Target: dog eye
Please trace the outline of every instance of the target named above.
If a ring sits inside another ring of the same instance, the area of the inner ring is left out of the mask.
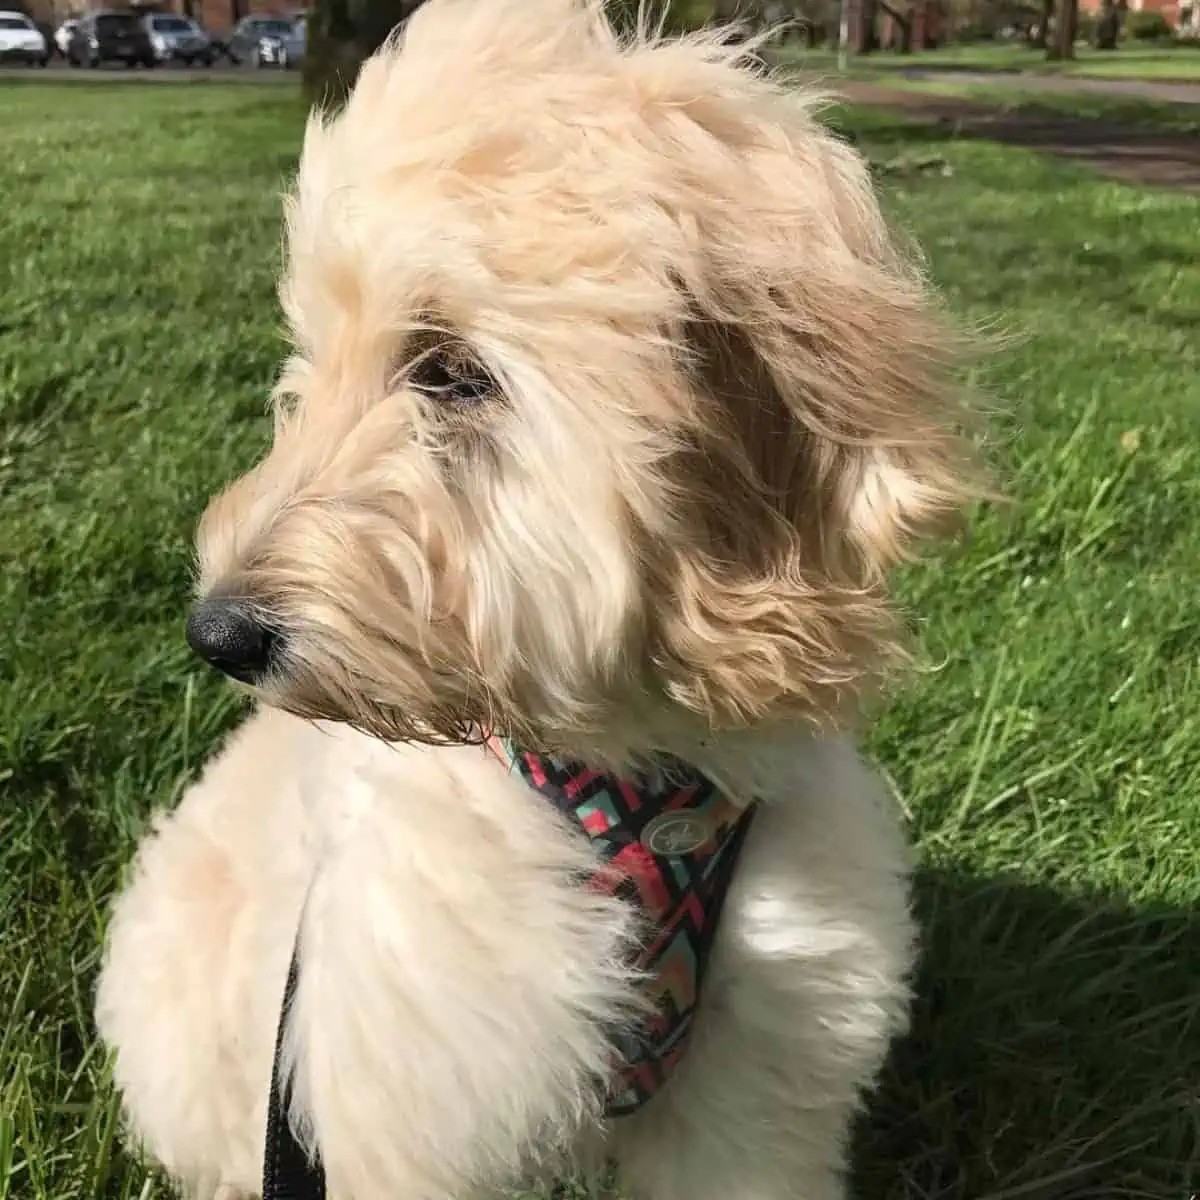
[[[498,389],[494,377],[468,346],[458,341],[445,341],[430,347],[413,360],[407,373],[409,383],[432,398],[451,405],[469,406],[479,404],[495,394]]]

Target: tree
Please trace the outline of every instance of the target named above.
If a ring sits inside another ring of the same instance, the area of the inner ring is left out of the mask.
[[[1068,60],[1075,57],[1074,46],[1078,28],[1078,0],[1059,0],[1054,42],[1047,50],[1047,59]]]
[[[1032,46],[1037,49],[1046,50],[1049,44],[1048,39],[1050,25],[1053,17],[1054,7],[1054,0],[1041,0],[1041,14],[1036,26],[1036,33],[1032,41]]]
[[[886,15],[891,18],[891,30],[888,48],[907,54],[912,52],[914,27],[915,7],[902,8],[886,0],[879,0],[879,6]]]
[[[879,0],[855,0],[851,5],[850,34],[851,48],[855,54],[867,54],[879,48],[877,27],[880,4]]]
[[[307,96],[314,103],[339,104],[348,92],[363,61],[381,45],[393,29],[409,17],[420,5],[423,0],[314,0],[308,19],[308,43],[305,56],[304,83]]]
[[[1116,0],[1102,0],[1100,13],[1096,22],[1094,36],[1095,44],[1098,49],[1109,51],[1117,49],[1121,26],[1121,10]]]
[[[308,39],[304,75],[305,92],[311,102],[335,105],[344,100],[364,60],[379,48],[395,27],[403,23],[424,0],[313,0],[308,23]],[[748,15],[757,8],[757,0],[681,0],[653,0],[645,7],[653,13],[666,9],[666,28],[673,30],[693,27],[726,9],[738,15]],[[607,0],[610,13],[617,26],[636,21],[640,0]]]

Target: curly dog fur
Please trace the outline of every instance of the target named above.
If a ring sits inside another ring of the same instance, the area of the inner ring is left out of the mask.
[[[904,652],[886,584],[888,569],[958,508],[972,485],[951,374],[956,347],[918,271],[892,246],[861,159],[815,120],[816,98],[772,82],[721,35],[615,37],[590,0],[431,0],[364,69],[344,112],[311,118],[287,215],[288,258],[280,293],[295,345],[276,390],[274,444],[260,464],[211,503],[199,533],[202,596],[235,596],[280,637],[271,668],[249,688],[261,703],[172,813],[159,817],[115,906],[97,1007],[134,1133],[193,1196],[257,1195],[274,1032],[294,932],[300,925],[305,967],[287,1031],[296,1128],[323,1156],[332,1200],[471,1200],[567,1165],[613,1161],[625,1192],[649,1200],[832,1200],[843,1195],[847,1129],[905,1017],[913,943],[903,833],[882,788],[852,745],[860,703]],[[622,902],[577,885],[590,851],[550,808],[462,735],[480,726],[620,771],[664,750],[693,762],[737,798],[762,798],[723,917],[693,1043],[668,1087],[634,1117],[602,1120],[611,1021],[629,1020],[637,989],[626,965],[631,916]]]

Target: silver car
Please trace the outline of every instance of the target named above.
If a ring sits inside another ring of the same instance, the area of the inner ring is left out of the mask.
[[[189,18],[175,14],[149,14],[143,20],[157,60],[165,62],[175,60],[188,65],[195,63],[211,66],[215,57],[215,50],[210,38],[198,24]]]
[[[285,68],[297,65],[303,59],[305,43],[304,29],[297,29],[297,21],[287,18],[260,16],[250,16],[240,22],[231,35],[228,46],[230,57],[237,63],[247,62],[256,67],[273,66]]]
[[[282,48],[284,52],[284,60],[281,65],[288,67],[300,67],[305,59],[307,40],[307,19],[304,15],[294,19],[292,33],[285,42]]]
[[[301,17],[292,21],[290,30],[277,38],[264,39],[261,48],[263,62],[273,64],[285,69],[299,67],[303,62],[306,46],[306,19]]]

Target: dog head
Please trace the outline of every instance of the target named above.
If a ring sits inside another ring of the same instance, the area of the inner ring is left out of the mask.
[[[623,725],[631,742],[664,710],[696,714],[712,727],[778,717],[838,721],[899,650],[885,583],[886,570],[959,505],[967,491],[951,367],[954,341],[935,313],[920,274],[892,248],[862,159],[813,119],[814,99],[761,77],[719,36],[617,38],[583,0],[431,0],[365,68],[343,112],[311,118],[287,215],[288,259],[280,293],[296,346],[277,387],[274,443],[263,462],[211,504],[200,530],[202,600],[192,616],[193,643],[270,702],[303,715],[346,720],[385,738],[458,739],[467,725],[500,727],[547,746]]]

